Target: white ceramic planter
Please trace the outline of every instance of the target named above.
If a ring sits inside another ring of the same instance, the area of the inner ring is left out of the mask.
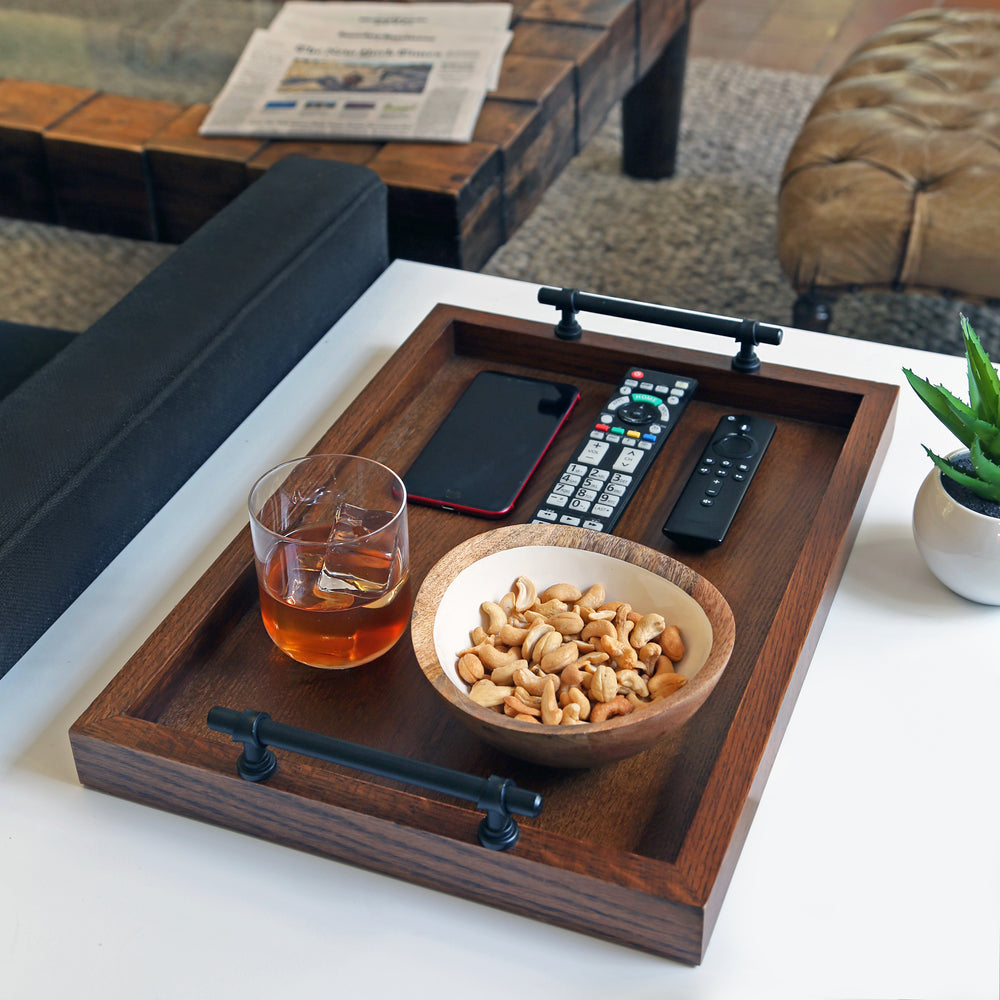
[[[918,548],[928,567],[937,578],[955,593],[977,603],[1000,606],[1000,519],[975,512],[959,504],[943,488],[940,471],[934,466],[926,477],[916,497],[913,514],[913,533]]]

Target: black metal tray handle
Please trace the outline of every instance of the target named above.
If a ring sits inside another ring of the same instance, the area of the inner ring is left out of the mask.
[[[478,828],[479,843],[492,850],[507,850],[516,843],[520,832],[513,815],[536,817],[541,811],[544,799],[540,794],[519,788],[512,780],[493,775],[483,778],[275,722],[264,712],[215,707],[208,712],[207,723],[210,729],[227,734],[244,746],[235,768],[242,779],[257,782],[265,780],[278,769],[277,759],[271,746],[397,780],[473,802],[486,813]]]

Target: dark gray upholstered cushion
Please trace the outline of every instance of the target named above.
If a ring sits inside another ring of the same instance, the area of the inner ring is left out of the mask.
[[[7,395],[29,376],[42,367],[61,350],[75,339],[75,333],[58,329],[0,321],[0,400]]]
[[[183,244],[110,311],[0,402],[0,676],[14,663],[387,266],[386,189],[374,172],[353,165],[290,157],[278,163]]]

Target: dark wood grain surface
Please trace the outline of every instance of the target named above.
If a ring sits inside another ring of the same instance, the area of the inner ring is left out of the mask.
[[[71,729],[71,741],[80,779],[89,786],[370,868],[557,924],[693,963],[701,960],[759,792],[820,631],[885,450],[895,412],[896,387],[765,365],[756,376],[735,374],[724,358],[586,332],[576,344],[556,340],[549,326],[438,306],[324,437],[315,450],[356,451],[404,471],[473,375],[485,367],[576,382],[583,396],[510,518],[494,523],[417,505],[410,508],[411,562],[416,584],[454,544],[502,523],[518,523],[542,496],[624,372],[635,364],[696,377],[699,389],[615,532],[676,557],[717,587],[732,608],[738,639],[728,666],[706,703],[678,732],[636,757],[591,770],[570,772],[519,762],[480,742],[452,717],[421,673],[407,638],[374,664],[351,671],[319,671],[292,663],[271,644],[260,621],[249,533],[244,530]],[[286,753],[266,785],[248,785],[234,774],[238,748],[206,726],[213,705],[267,711],[275,720],[476,774],[500,774],[546,797],[541,816],[523,822],[517,848],[498,856],[476,843],[477,809],[411,787]],[[660,533],[663,522],[718,418],[726,411],[755,412],[776,422],[777,434],[724,546],[698,555],[679,551]],[[475,444],[503,455],[502,420],[493,439]]]

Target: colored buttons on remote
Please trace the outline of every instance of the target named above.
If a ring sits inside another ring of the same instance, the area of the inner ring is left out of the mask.
[[[574,456],[530,519],[530,523],[556,523],[586,527],[592,530],[609,532],[619,520],[657,454],[697,388],[696,380],[647,369],[631,368],[619,387],[603,406],[592,428],[579,444]]]

